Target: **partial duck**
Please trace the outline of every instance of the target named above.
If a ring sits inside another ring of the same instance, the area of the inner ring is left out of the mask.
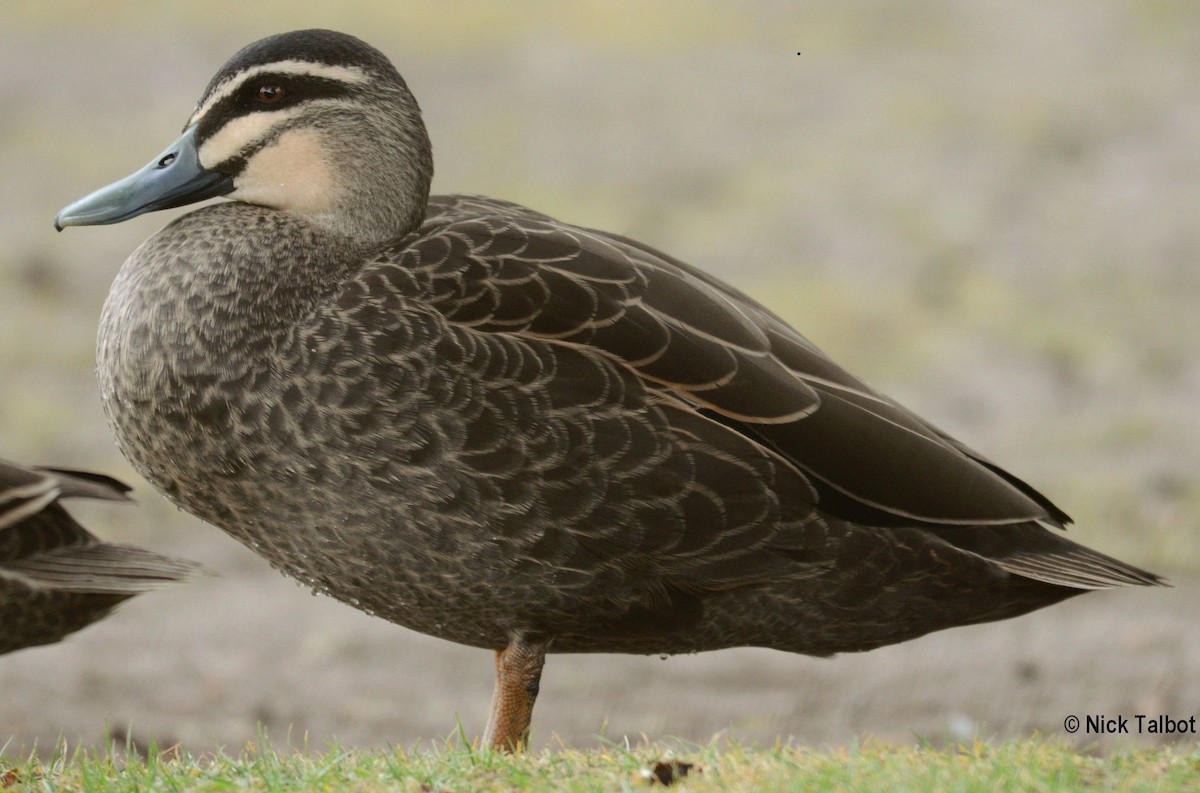
[[[505,750],[524,743],[546,652],[679,653],[749,645],[820,655],[871,649],[949,627],[1012,617],[1095,588],[1161,584],[1159,577],[1064,539],[1067,515],[1036,489],[849,374],[779,317],[733,287],[640,241],[566,224],[516,204],[480,196],[429,196],[433,157],[417,102],[387,57],[355,37],[322,29],[266,37],[240,51],[214,75],[176,141],[140,171],[63,209],[57,226],[104,224],[218,195],[233,199],[175,219],[132,254],[116,278],[101,318],[97,361],[104,403],[124,454],[170,500],[240,539],[286,573],[357,608],[422,632],[495,652],[498,678],[485,742]]]
[[[59,502],[67,498],[89,498],[128,503],[129,486],[106,476],[80,471],[50,468],[31,468],[0,460],[0,654],[24,648],[52,643],[107,616],[116,605],[140,593],[156,590],[196,575],[199,565],[129,546],[101,542],[76,522]]]

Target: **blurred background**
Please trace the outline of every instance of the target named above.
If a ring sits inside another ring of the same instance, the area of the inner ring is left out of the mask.
[[[59,0],[0,6],[0,455],[17,461],[98,469],[135,483],[138,507],[80,505],[72,510],[99,535],[201,560],[221,577],[140,599],[66,643],[0,658],[0,743],[12,753],[62,740],[97,747],[109,735],[202,749],[242,746],[262,723],[276,743],[412,744],[482,730],[492,679],[491,654],[427,639],[308,594],[219,532],[170,507],[130,470],[111,442],[93,378],[95,327],[108,285],[126,256],[174,213],[156,213],[117,226],[53,232],[53,214],[69,202],[140,167],[173,140],[211,74],[241,46],[270,33],[319,25],[358,35],[390,55],[420,101],[435,148],[435,192],[475,192],[514,200],[564,220],[633,236],[725,278],[783,315],[846,367],[1045,491],[1076,519],[1072,538],[1173,578],[1177,589],[1092,595],[1009,623],[953,631],[857,657],[825,662],[751,649],[675,659],[551,657],[535,721],[535,743],[667,736],[841,743],[864,735],[896,740],[1057,732],[1066,714],[1160,712],[1186,717],[1200,710],[1198,607],[1200,468],[1200,6],[1187,0],[951,2],[619,2],[339,3],[302,1],[220,4]]]

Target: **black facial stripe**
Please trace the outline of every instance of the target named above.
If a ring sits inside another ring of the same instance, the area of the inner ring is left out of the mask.
[[[221,172],[231,176],[236,176],[240,174],[245,167],[250,157],[252,156],[275,140],[276,135],[270,135],[265,139],[257,142],[243,149],[235,156],[219,164]]]
[[[199,145],[215,133],[231,119],[252,113],[284,110],[313,100],[346,96],[353,92],[354,87],[340,80],[309,75],[263,72],[244,82],[235,92],[216,103],[198,122],[196,138]],[[279,86],[285,91],[281,100],[271,103],[260,102],[257,98],[258,89],[263,86]]]

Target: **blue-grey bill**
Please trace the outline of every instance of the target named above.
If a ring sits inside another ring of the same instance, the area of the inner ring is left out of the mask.
[[[151,211],[176,207],[229,193],[234,189],[233,177],[219,172],[207,170],[200,164],[195,143],[195,127],[190,127],[165,151],[136,173],[96,191],[64,208],[55,218],[55,228],[61,231],[65,226],[82,226],[118,223]]]

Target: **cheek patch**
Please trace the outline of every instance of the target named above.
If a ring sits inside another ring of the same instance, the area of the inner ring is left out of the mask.
[[[331,211],[339,187],[323,155],[325,148],[320,133],[312,129],[295,129],[283,133],[275,142],[255,153],[235,180],[235,189],[229,198],[304,215],[319,215]]]

